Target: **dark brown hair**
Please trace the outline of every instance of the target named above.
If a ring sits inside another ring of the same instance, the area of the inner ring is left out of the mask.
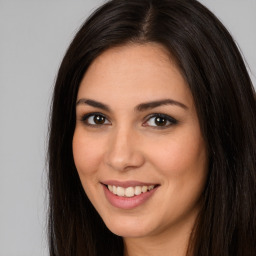
[[[203,135],[207,144],[210,160],[208,180],[202,198],[202,206],[190,239],[188,255],[200,256],[253,256],[256,252],[256,114],[255,92],[242,58],[231,36],[218,19],[207,9],[196,0],[111,0],[94,12],[79,30],[66,53],[59,70],[54,91],[50,126],[49,147],[49,245],[51,256],[82,256],[123,255],[123,239],[113,234],[108,230],[88,199],[81,184],[74,163],[72,152],[72,141],[75,125],[75,104],[80,81],[93,60],[108,48],[129,43],[137,43],[156,42],[164,46],[174,58],[188,84],[193,95]]]

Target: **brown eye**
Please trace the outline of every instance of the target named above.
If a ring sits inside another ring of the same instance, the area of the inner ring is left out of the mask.
[[[82,122],[86,124],[86,125],[93,126],[98,126],[103,125],[110,124],[110,122],[104,115],[99,113],[100,114],[96,113],[89,113],[82,117]]]
[[[167,119],[163,117],[156,117],[154,121],[157,126],[165,126],[167,123]]]
[[[93,120],[95,124],[99,124],[100,125],[105,123],[106,118],[103,116],[99,115],[95,115],[93,118]]]
[[[177,124],[178,122],[177,120],[170,116],[165,114],[160,114],[160,113],[158,114],[154,114],[150,116],[144,124],[144,126],[149,126],[155,128],[166,128],[173,125]]]

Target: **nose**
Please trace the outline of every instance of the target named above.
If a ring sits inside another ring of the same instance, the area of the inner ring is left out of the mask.
[[[140,143],[140,139],[139,135],[135,133],[132,129],[120,129],[112,132],[110,136],[109,141],[105,155],[105,163],[113,169],[119,171],[125,171],[138,168],[144,164],[145,160],[143,153],[143,147]]]

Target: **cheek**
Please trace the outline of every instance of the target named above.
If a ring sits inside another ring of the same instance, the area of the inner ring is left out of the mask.
[[[204,143],[201,137],[183,136],[182,137],[176,136],[176,138],[166,145],[162,149],[154,147],[150,153],[152,157],[152,162],[157,169],[162,178],[163,184],[165,189],[165,199],[168,206],[162,210],[162,218],[166,220],[180,218],[194,210],[201,195],[204,189],[207,176],[208,162]]]
[[[97,201],[95,197],[96,193],[95,192],[95,188],[99,187],[98,180],[98,175],[99,165],[102,158],[102,145],[97,138],[93,138],[93,136],[87,137],[82,128],[78,127],[74,132],[73,141],[73,156],[76,168],[81,182],[85,192],[87,196],[93,205]]]
[[[94,138],[87,137],[82,130],[78,128],[78,129],[75,130],[73,138],[73,154],[75,165],[81,179],[84,176],[88,176],[95,173],[97,170],[98,165],[99,165],[102,154],[102,146],[98,140]]]
[[[179,175],[186,174],[189,172],[197,172],[201,169],[205,169],[207,158],[204,144],[203,139],[199,136],[187,136],[184,132],[181,136],[177,135],[173,138],[169,139],[167,144],[166,140],[159,141],[153,145],[156,145],[153,147],[147,146],[148,152],[149,157],[154,165],[166,175]]]

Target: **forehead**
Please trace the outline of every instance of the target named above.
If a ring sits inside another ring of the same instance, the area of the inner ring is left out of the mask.
[[[130,44],[122,45],[117,47],[111,48],[105,51],[92,62],[85,75],[88,77],[87,73],[94,73],[99,72],[98,74],[99,78],[105,77],[109,77],[121,74],[123,72],[130,72],[129,75],[134,74],[133,78],[134,77],[138,77],[139,74],[143,74],[148,71],[152,72],[153,70],[157,71],[161,69],[162,72],[169,71],[170,67],[178,71],[175,63],[171,57],[168,51],[162,45],[155,43],[148,43],[144,44]],[[113,73],[113,67],[115,69]],[[112,72],[106,72],[111,70]]]
[[[77,98],[85,96],[97,96],[103,101],[104,97],[109,99],[113,96],[117,95],[125,100],[135,95],[142,100],[152,100],[152,96],[159,97],[174,96],[180,98],[184,98],[185,97],[191,101],[191,94],[187,84],[174,61],[167,50],[159,44],[155,43],[149,43],[145,44],[131,44],[108,49],[95,59],[86,72],[81,82]]]

